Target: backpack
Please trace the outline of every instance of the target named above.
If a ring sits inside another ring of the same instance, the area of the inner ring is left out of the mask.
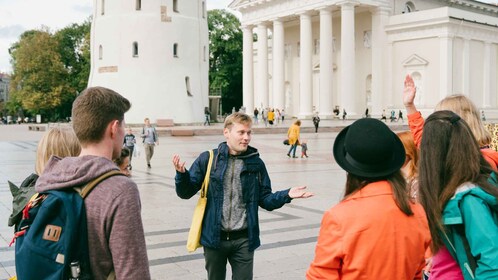
[[[75,187],[64,190],[51,190],[34,195],[23,210],[23,216],[11,245],[15,241],[15,261],[17,278],[22,280],[37,279],[53,280],[58,279],[92,279],[89,258],[86,211],[85,212],[84,198],[91,192],[94,187],[107,178],[116,175],[125,175],[117,170],[112,170],[91,181],[82,188]]]

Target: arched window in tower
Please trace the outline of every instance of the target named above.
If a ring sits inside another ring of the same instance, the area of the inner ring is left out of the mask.
[[[205,18],[206,16],[206,6],[205,1],[202,1],[202,17]]]
[[[141,0],[136,0],[136,9],[137,11],[141,10]]]
[[[407,3],[406,1],[404,8],[403,13],[410,13],[415,11],[415,4],[414,6],[413,2],[409,1]]]
[[[105,0],[101,0],[101,15],[104,15],[105,13]]]
[[[190,98],[191,97],[193,96],[191,92],[190,81],[190,80],[189,76],[187,76],[185,77],[186,87],[187,94]]]
[[[134,57],[138,57],[138,44],[137,42],[133,42],[132,50],[133,56]]]
[[[103,58],[103,49],[102,45],[99,45],[99,60],[102,60]]]
[[[177,58],[178,58],[178,43],[174,43],[173,48],[173,56]]]
[[[178,9],[178,0],[173,0],[173,11],[175,12],[179,12]]]

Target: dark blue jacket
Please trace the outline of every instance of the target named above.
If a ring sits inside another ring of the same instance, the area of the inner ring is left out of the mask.
[[[288,195],[289,189],[272,193],[271,184],[264,162],[260,159],[258,151],[254,148],[249,146],[246,152],[238,156],[244,161],[244,166],[241,172],[241,179],[243,198],[246,208],[249,244],[249,250],[253,251],[260,246],[259,229],[258,206],[270,211],[282,207],[285,203],[289,203],[291,199]],[[204,246],[217,249],[220,247],[220,236],[222,215],[223,199],[223,179],[227,165],[229,155],[227,143],[223,141],[214,152],[214,156],[208,189],[206,210],[204,216],[200,243]],[[202,152],[189,169],[184,173],[177,172],[175,178],[176,192],[179,197],[184,199],[188,199],[195,195],[200,189],[205,176],[209,157],[209,152]]]

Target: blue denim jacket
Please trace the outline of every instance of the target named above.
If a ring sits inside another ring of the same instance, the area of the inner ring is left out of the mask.
[[[249,146],[246,152],[239,156],[245,163],[240,175],[242,187],[243,197],[246,207],[249,244],[249,250],[253,251],[260,246],[259,229],[258,206],[270,211],[282,207],[285,203],[289,203],[291,199],[288,195],[289,189],[272,193],[271,182],[264,163],[259,156],[257,149]],[[220,237],[223,201],[223,179],[227,165],[229,155],[227,143],[223,141],[214,152],[214,156],[207,196],[207,204],[203,222],[201,237],[201,244],[206,247],[214,248],[216,249],[220,247]],[[209,158],[209,152],[202,152],[189,169],[184,173],[177,172],[175,178],[176,192],[179,197],[183,199],[188,199],[195,195],[201,188],[205,175]]]

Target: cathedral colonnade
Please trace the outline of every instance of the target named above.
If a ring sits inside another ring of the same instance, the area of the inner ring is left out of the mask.
[[[352,1],[346,1],[330,6],[326,6],[315,9],[242,26],[243,36],[243,106],[250,112],[256,107],[286,109],[286,113],[301,118],[310,118],[316,111],[324,118],[333,118],[333,108],[337,105],[347,110],[348,115],[362,115],[364,108],[358,108],[355,96],[357,79],[355,65],[355,10],[359,3]],[[387,23],[388,9],[381,7],[368,7],[371,11],[371,21],[372,29],[371,36],[368,38],[372,53],[372,69],[371,92],[373,102],[368,106],[375,112],[380,114],[382,107],[382,97],[386,81],[386,50],[381,46],[386,45],[387,38],[382,26]],[[298,27],[298,45],[295,53],[298,58],[298,75],[293,90],[300,92],[289,99],[290,71],[285,69],[289,67],[286,39],[286,28],[297,23]],[[333,34],[333,15],[339,15],[340,25],[340,34]],[[312,21],[319,22],[319,36],[313,36]],[[341,48],[337,63],[334,60],[334,48]],[[318,71],[319,83],[314,83],[313,71]],[[340,46],[334,46],[336,38],[340,42]],[[314,64],[313,55],[318,56]],[[338,70],[336,63],[342,65]],[[253,38],[255,33],[258,41]],[[319,37],[318,41],[312,38]]]

